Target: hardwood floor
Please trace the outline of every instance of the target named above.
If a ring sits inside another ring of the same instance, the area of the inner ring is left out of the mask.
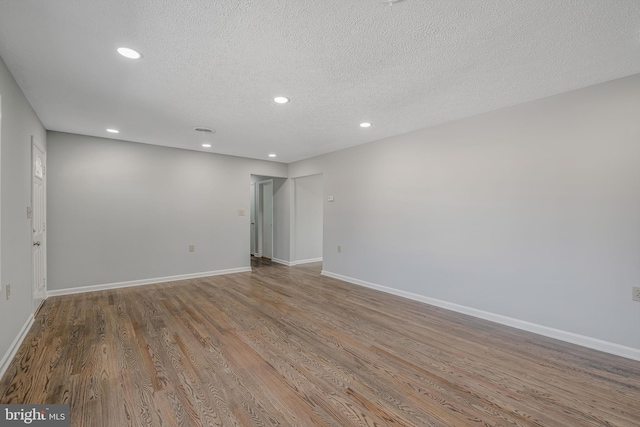
[[[263,262],[255,265],[254,272],[51,298],[41,309],[32,328],[0,384],[0,403],[70,403],[72,426],[376,426],[640,426],[640,363],[576,346],[320,276],[320,264],[290,267]]]

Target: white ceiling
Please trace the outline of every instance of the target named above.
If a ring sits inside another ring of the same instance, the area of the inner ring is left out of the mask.
[[[115,137],[104,130],[109,126],[120,129],[117,139],[263,159],[271,152],[279,154],[275,160],[286,163],[640,72],[640,0],[404,0],[390,7],[377,0],[0,0],[0,54],[47,129],[104,137]],[[119,46],[133,47],[145,55],[141,61],[126,60],[115,52]],[[207,138],[214,146],[203,150],[202,135],[192,131],[195,126],[213,127],[218,133]],[[290,104],[276,105],[271,99],[279,94],[291,98]],[[358,126],[365,120],[374,124],[366,130]]]

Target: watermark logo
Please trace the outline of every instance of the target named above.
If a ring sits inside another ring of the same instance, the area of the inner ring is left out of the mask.
[[[8,405],[0,405],[0,427],[34,426],[41,427],[69,427],[69,405],[17,405],[12,404]]]

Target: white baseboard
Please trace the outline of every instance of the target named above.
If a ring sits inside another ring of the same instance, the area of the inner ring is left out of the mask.
[[[62,289],[58,290],[49,290],[46,295],[49,297],[99,291],[112,289],[123,288],[145,285],[169,282],[182,280],[221,275],[251,271],[250,267],[237,268],[213,271],[163,277],[138,280],[105,284]]]
[[[298,260],[293,262],[293,265],[307,264],[308,263],[320,262],[324,261],[322,257],[318,258],[308,259],[302,260]]]
[[[288,261],[275,258],[272,258],[272,261],[281,264],[288,266],[292,266],[310,263],[318,262],[322,262],[323,258],[321,257],[319,258],[309,259],[292,261]]]
[[[541,335],[589,348],[634,360],[640,361],[640,349],[629,347],[574,333],[556,329],[541,325],[481,310],[432,298],[417,294],[361,280],[322,270],[321,274],[325,276],[330,277],[350,283],[410,299],[479,318]]]
[[[9,348],[0,361],[0,377],[1,379],[9,367],[9,366],[23,341],[30,329],[34,322],[34,317],[31,313],[27,320],[14,340]]]

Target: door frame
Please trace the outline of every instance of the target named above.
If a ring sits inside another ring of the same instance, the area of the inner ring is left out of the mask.
[[[272,192],[273,193],[273,179],[269,179],[255,182],[256,188],[256,212],[257,234],[256,257],[263,257],[264,253],[264,224],[263,203],[264,189],[265,185],[271,184]],[[274,242],[273,235],[273,226],[270,227],[271,237],[271,259],[273,259],[273,246]],[[272,224],[273,222],[273,194],[271,195],[272,199],[271,208],[271,212]]]
[[[253,182],[250,187],[250,254],[257,257],[257,222],[256,193],[256,189],[257,185]]]

